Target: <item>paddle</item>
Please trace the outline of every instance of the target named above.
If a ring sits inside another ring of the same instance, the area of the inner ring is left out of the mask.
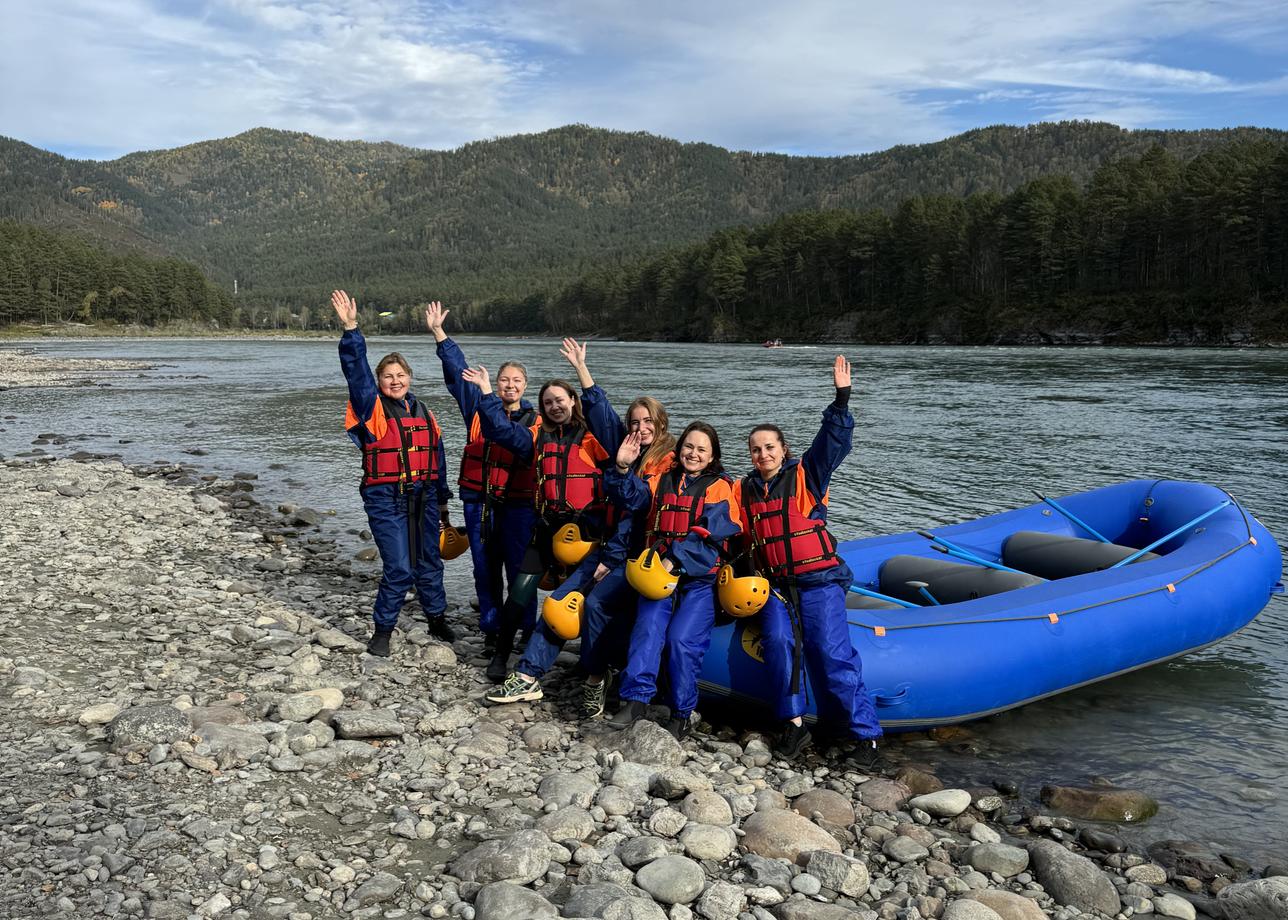
[[[993,569],[1023,575],[1029,574],[1007,566],[987,560],[946,539],[926,531],[917,531],[918,535],[931,541],[933,549],[947,555]]]
[[[1108,544],[1112,542],[1089,525],[1054,500],[1046,497],[1035,490],[1034,493],[1041,501],[1047,504],[1076,525],[1093,535],[1098,541]]]
[[[848,586],[849,591],[860,595],[892,603],[904,608],[919,609],[918,605],[855,585]]]
[[[1233,502],[1227,499],[1208,511],[1202,514],[1161,538],[1140,549],[1109,567],[1109,569],[1119,568],[1132,562],[1190,528],[1200,523],[1231,504]]]

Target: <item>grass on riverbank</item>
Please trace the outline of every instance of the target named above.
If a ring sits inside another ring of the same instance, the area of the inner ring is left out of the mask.
[[[111,338],[115,337],[196,338],[283,338],[298,339],[335,338],[338,334],[335,330],[269,329],[221,328],[208,323],[188,321],[175,321],[159,326],[106,323],[98,324],[70,323],[42,324],[17,324],[0,327],[0,340],[10,340],[40,338]]]

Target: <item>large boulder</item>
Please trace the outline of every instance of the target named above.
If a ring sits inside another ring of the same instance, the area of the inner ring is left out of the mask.
[[[753,813],[744,823],[742,845],[748,851],[768,858],[780,858],[797,863],[804,854],[814,850],[841,851],[840,845],[829,833],[802,816],[788,810],[772,810]]]
[[[1154,816],[1158,810],[1158,802],[1141,792],[1109,786],[1086,788],[1049,785],[1043,787],[1040,792],[1041,800],[1051,808],[1078,819],[1114,823],[1142,822]]]
[[[962,898],[974,900],[990,908],[1003,920],[1048,920],[1047,915],[1033,900],[1008,891],[993,889],[971,891]]]
[[[575,887],[564,906],[565,916],[588,918],[601,917],[605,909],[613,903],[630,897],[629,891],[620,885],[606,882],[596,882]]]
[[[1227,920],[1284,920],[1288,915],[1288,878],[1278,876],[1228,885],[1217,894],[1217,902],[1224,911]]]
[[[539,830],[525,830],[512,835],[508,838],[486,841],[460,857],[451,866],[451,873],[461,879],[485,884],[500,881],[509,881],[523,886],[544,875],[549,866],[550,848],[549,838]]]
[[[815,788],[804,793],[792,801],[791,810],[810,819],[816,811],[821,815],[822,820],[834,825],[847,826],[855,822],[855,811],[849,798],[833,790],[822,788]]]
[[[645,864],[636,874],[635,883],[656,901],[666,904],[688,904],[701,894],[705,885],[705,874],[701,866],[692,860],[682,856],[666,856]]]
[[[192,730],[191,721],[185,713],[169,705],[134,706],[117,715],[107,726],[107,736],[113,750],[118,752],[137,745],[169,744],[187,738]]]
[[[538,893],[511,882],[494,882],[483,887],[477,894],[474,905],[474,920],[541,920],[559,916],[558,909]]]
[[[573,805],[568,805],[546,814],[537,819],[535,827],[547,834],[550,839],[555,841],[576,840],[585,840],[594,830],[595,824],[590,814],[583,808]]]
[[[1073,853],[1054,841],[1040,840],[1030,844],[1028,848],[1034,875],[1048,892],[1058,903],[1085,911],[1097,911],[1112,916],[1119,912],[1120,902],[1117,890],[1108,876],[1090,859]]]
[[[881,778],[874,778],[858,786],[856,791],[861,803],[872,810],[892,813],[897,811],[908,801],[912,793],[908,786],[898,781]]]
[[[583,808],[589,808],[598,788],[598,782],[595,777],[584,773],[555,773],[543,777],[537,789],[537,795],[546,806],[553,805],[560,807],[571,805]]]
[[[733,814],[729,802],[721,795],[713,791],[699,791],[688,794],[678,807],[687,819],[695,823],[726,826],[733,822]]]
[[[683,747],[666,729],[651,720],[642,719],[633,723],[614,738],[612,742],[625,760],[647,765],[676,766],[683,762],[685,755]]]
[[[343,710],[335,712],[332,716],[332,722],[338,736],[343,739],[358,739],[403,736],[407,731],[392,710],[380,709],[370,710]]]

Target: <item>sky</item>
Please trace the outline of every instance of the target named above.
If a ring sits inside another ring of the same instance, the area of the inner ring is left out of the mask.
[[[67,156],[102,159],[233,135],[257,126],[295,130],[335,139],[386,141],[433,149],[575,123],[711,143],[731,149],[822,155],[858,153],[936,140],[982,125],[1073,119],[1106,121],[1130,128],[1185,129],[1242,125],[1288,128],[1288,5],[1282,0],[990,0],[873,3],[868,0],[541,0],[481,2],[422,0],[6,0],[0,39],[0,133]]]

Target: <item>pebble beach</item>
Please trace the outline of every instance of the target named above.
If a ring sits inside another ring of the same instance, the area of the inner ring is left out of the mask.
[[[258,501],[253,470],[224,478],[180,462],[136,467],[78,448],[74,436],[50,431],[35,445],[7,445],[0,468],[0,692],[6,700],[0,736],[0,914],[9,918],[453,918],[491,920],[556,917],[613,920],[1072,920],[1134,917],[1288,918],[1288,864],[1257,865],[1186,839],[1132,846],[1100,817],[1148,809],[1153,802],[1127,789],[1049,787],[1035,803],[1011,785],[937,776],[917,759],[918,744],[970,742],[969,726],[891,740],[878,767],[864,772],[840,750],[821,749],[790,763],[774,756],[768,736],[753,728],[704,720],[682,745],[651,720],[619,732],[576,717],[575,647],[561,655],[541,702],[488,707],[481,646],[468,598],[450,598],[448,615],[462,636],[452,647],[429,638],[415,602],[408,604],[388,660],[364,654],[379,566],[339,548],[322,513]],[[68,386],[132,368],[54,366],[0,351],[0,386]]]

